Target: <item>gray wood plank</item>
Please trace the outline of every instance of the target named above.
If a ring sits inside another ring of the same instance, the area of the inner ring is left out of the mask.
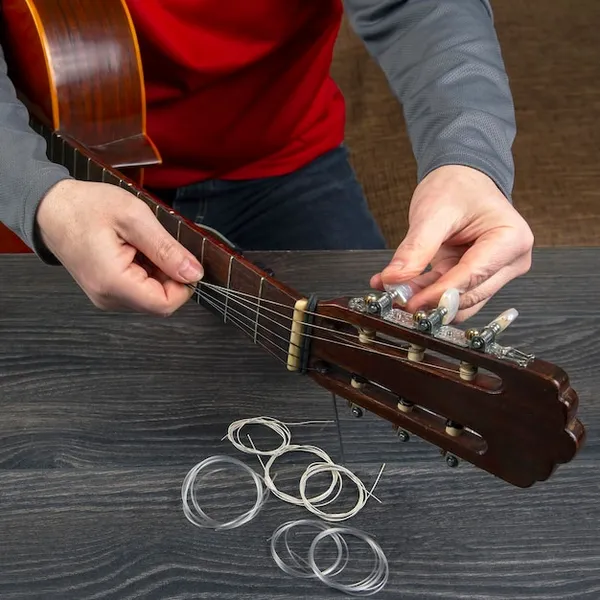
[[[0,256],[0,598],[5,599],[329,598],[341,597],[314,582],[297,581],[279,572],[269,557],[267,539],[278,523],[307,514],[272,497],[257,520],[240,530],[219,533],[199,531],[186,522],[180,509],[179,490],[184,475],[196,462],[214,453],[239,454],[222,438],[233,419],[265,414],[289,421],[333,419],[331,396],[304,378],[292,375],[242,335],[192,303],[168,319],[97,312],[63,269],[41,265],[35,257]],[[600,250],[590,249],[538,249],[531,273],[508,285],[473,321],[480,325],[511,305],[522,313],[504,339],[566,368],[581,398],[581,417],[589,430],[587,444],[575,463],[561,467],[553,479],[528,490],[517,490],[465,464],[448,470],[436,449],[417,439],[400,445],[388,424],[370,415],[354,420],[340,403],[344,444],[349,466],[371,483],[383,461],[388,463],[376,494],[384,504],[373,502],[351,523],[377,536],[390,560],[392,576],[381,598],[599,598],[600,552],[597,463],[599,450],[600,402],[596,399],[598,350],[600,276],[596,271]],[[365,291],[370,276],[388,260],[390,252],[253,254],[290,285],[325,297]],[[319,445],[338,459],[338,442],[334,423],[292,428],[299,442]],[[213,492],[209,500],[225,506],[249,501],[248,487],[236,482]],[[291,488],[307,458],[293,466],[290,459],[277,477]],[[253,430],[257,444],[273,441]]]
[[[305,517],[307,513],[271,497],[259,516],[245,527],[224,532],[196,529],[185,520],[180,510],[179,487],[186,469],[155,469],[8,471],[0,473],[3,543],[0,547],[0,596],[3,600],[158,599],[257,599],[336,598],[343,597],[315,582],[299,580],[280,572],[269,555],[269,538],[275,527],[288,520]],[[376,491],[383,504],[372,502],[350,523],[374,535],[386,553],[390,566],[390,578],[385,590],[375,597],[386,599],[562,599],[566,598],[597,599],[600,586],[600,548],[596,521],[599,489],[596,464],[580,460],[561,479],[524,492],[485,480],[475,473],[439,471],[428,462],[389,466]],[[215,476],[210,491],[212,509],[216,500],[223,504],[222,517],[231,517],[247,509],[255,499],[246,480]],[[296,482],[299,469],[277,470],[284,489]],[[359,473],[366,480],[378,470],[379,463],[364,463]],[[351,567],[364,556],[357,547]]]

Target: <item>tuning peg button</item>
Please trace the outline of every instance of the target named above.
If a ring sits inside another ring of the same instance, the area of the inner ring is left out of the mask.
[[[460,299],[460,295],[457,289],[453,288],[449,288],[444,293],[440,299],[437,308],[429,312],[421,311],[416,311],[413,316],[416,327],[422,332],[430,334],[435,334],[442,325],[447,325],[453,321],[458,311]]]
[[[510,325],[511,325],[518,316],[518,312],[516,308],[512,308],[507,310],[502,313],[486,326],[494,330],[496,335],[502,332]]]
[[[414,294],[414,293],[410,285],[406,284],[396,284],[392,285],[388,284],[384,284],[384,288],[387,293],[392,297],[393,302],[402,306],[405,306]]]
[[[438,304],[438,309],[443,309],[444,314],[442,318],[442,323],[446,325],[452,322],[456,316],[459,308],[460,298],[459,291],[455,288],[449,288],[443,294]]]

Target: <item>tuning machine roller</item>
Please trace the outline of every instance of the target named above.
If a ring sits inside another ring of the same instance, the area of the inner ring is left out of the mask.
[[[369,293],[364,299],[365,309],[367,313],[374,315],[379,315],[383,316],[393,309],[395,303],[403,307],[412,296],[413,292],[410,286],[405,284],[400,284],[394,286],[384,285],[385,292],[378,292],[374,291]]]
[[[450,324],[455,318],[459,308],[460,296],[458,290],[454,288],[450,288],[444,292],[436,308],[430,311],[419,310],[414,313],[413,318],[416,328],[423,333],[433,334],[437,332],[441,326]]]

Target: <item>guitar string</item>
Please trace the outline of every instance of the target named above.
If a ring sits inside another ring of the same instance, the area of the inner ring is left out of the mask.
[[[238,318],[231,315],[231,310],[228,310],[228,317],[232,322],[237,323],[241,330],[252,338],[254,338],[254,333],[256,333],[257,338],[259,336],[265,339],[276,348],[287,355],[288,353],[288,349],[280,346],[264,334],[258,331],[252,333],[246,330],[247,325],[239,320]],[[208,296],[203,296],[201,292],[197,292],[197,296],[202,299],[215,309],[218,312],[223,315],[225,314],[224,309],[218,305],[215,301]],[[255,342],[272,355],[277,360],[282,364],[287,365],[287,360],[278,355],[271,349],[257,339]],[[233,309],[233,312],[240,314],[251,321],[254,327],[254,321],[242,313]],[[289,341],[274,332],[269,332],[275,336],[285,340],[289,345]],[[307,371],[314,371],[314,368],[308,368]],[[259,325],[259,326],[266,329],[264,325]]]
[[[240,323],[240,317],[247,319],[253,328],[261,328],[266,330],[270,334],[283,340],[289,345],[289,339],[278,334],[268,327],[260,323],[256,323],[255,319],[230,306],[226,306],[226,303],[208,295],[204,292],[200,290],[196,290],[195,294],[215,308],[220,314],[225,315],[241,327],[251,327],[244,323]],[[407,358],[390,355],[357,343],[350,344],[342,341],[325,338],[300,331],[298,334],[309,338],[346,347],[351,348],[389,358],[403,363],[416,364]],[[448,372],[455,374],[459,374],[459,370],[422,361],[419,363],[433,370]],[[277,345],[269,339],[266,335],[256,332],[262,337],[266,339],[282,352],[288,354],[288,349]],[[267,320],[271,320],[291,334],[291,329],[268,317],[263,315]],[[235,297],[229,299],[234,302],[243,303]],[[279,315],[293,322],[292,318],[282,314]],[[396,350],[404,350],[400,347],[389,345]],[[277,357],[282,363],[287,364],[287,360]],[[301,347],[297,344],[291,344],[297,348]],[[233,318],[232,313],[240,316]],[[251,333],[244,329],[245,333],[249,334]],[[261,347],[266,347],[262,343]]]
[[[259,300],[262,302],[265,300],[257,296],[232,290],[228,290],[226,287],[203,283],[202,285],[218,291],[229,298],[242,304],[235,296],[236,295]],[[329,328],[318,324],[312,324],[308,327],[312,329],[322,330],[337,336],[345,336],[350,342],[354,342],[353,347],[364,348],[360,343],[356,342],[358,335],[347,332],[339,331],[333,331]],[[257,303],[248,303],[257,311],[262,310],[299,324],[305,325],[304,321],[297,320],[290,316],[267,307],[261,306]],[[409,348],[377,339],[369,341],[370,346],[379,346],[383,348],[389,348],[399,351],[408,352]],[[333,320],[347,325],[348,323],[341,319],[331,317],[310,311],[304,311],[306,314],[318,316],[326,320]],[[261,316],[269,320],[285,330],[289,334],[291,331],[289,327],[274,319],[270,318],[266,315],[262,314]],[[422,363],[437,368],[458,374],[460,370],[427,363]],[[271,301],[270,302],[291,310],[293,309],[282,303]],[[298,332],[302,335],[309,335],[302,332]],[[324,340],[313,336],[316,339]],[[399,357],[401,361],[404,357]]]
[[[211,305],[223,315],[227,314],[227,318],[230,318],[232,312],[248,320],[252,325],[252,327],[261,327],[271,334],[290,343],[288,339],[276,333],[271,329],[264,325],[255,322],[255,319],[235,309],[230,306],[226,306],[225,302],[203,294],[203,292],[197,292],[198,296],[204,299],[208,302],[210,300]],[[300,331],[298,334],[309,338],[350,348],[383,356],[402,363],[415,364],[407,358],[397,356],[393,356],[362,345],[358,342],[350,344],[340,341],[313,335]],[[460,370],[420,361],[419,363],[433,370],[448,372],[457,375]],[[291,330],[280,323],[265,316],[264,317],[282,327],[291,334]],[[278,349],[287,354],[288,350],[273,343]],[[241,326],[248,327],[248,325],[240,324],[239,319],[231,320],[236,322]],[[393,348],[399,350],[405,350],[396,346],[390,345]],[[232,298],[233,302],[242,303],[235,298]],[[260,335],[267,340],[270,339],[263,334]],[[280,358],[280,361],[288,364],[286,360]],[[301,347],[297,344],[291,343],[297,348]],[[291,320],[291,318],[284,315],[280,315]],[[219,301],[221,306],[216,306]]]

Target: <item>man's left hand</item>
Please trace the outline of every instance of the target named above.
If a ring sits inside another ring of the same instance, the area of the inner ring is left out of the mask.
[[[531,266],[534,237],[529,226],[488,176],[470,167],[452,165],[438,168],[427,175],[416,188],[409,211],[409,230],[390,263],[383,271],[372,278],[371,287],[382,290],[383,284],[409,283],[414,292],[405,309],[410,312],[425,307],[434,308],[447,288],[457,288],[460,293],[460,308],[454,322],[463,321],[475,314],[509,281],[527,272]],[[431,271],[421,274],[429,264]]]

